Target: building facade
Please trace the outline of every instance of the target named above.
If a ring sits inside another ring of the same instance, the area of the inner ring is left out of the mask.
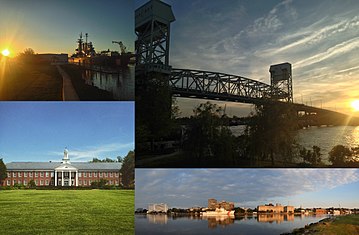
[[[61,162],[13,162],[6,164],[7,170],[7,178],[3,181],[3,186],[12,186],[19,184],[27,186],[32,179],[37,186],[75,186],[90,187],[92,182],[98,182],[102,179],[107,180],[107,185],[113,185],[117,186],[122,185],[121,180],[120,167],[121,169],[121,163],[116,162],[112,163],[105,163],[101,162],[97,163],[85,162],[75,162],[71,163],[68,154],[68,150],[65,149],[63,158]]]
[[[276,205],[270,204],[265,205],[261,205],[257,207],[257,211],[260,212],[278,213],[294,213],[294,206],[282,206],[282,205],[277,203]]]
[[[226,210],[233,210],[234,208],[234,202],[229,202],[223,201],[219,202],[215,199],[211,198],[212,199],[208,199],[208,209],[215,210],[217,208],[224,208]]]

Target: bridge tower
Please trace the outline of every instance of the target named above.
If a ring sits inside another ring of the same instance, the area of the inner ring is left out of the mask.
[[[293,98],[292,77],[292,73],[291,64],[286,62],[281,64],[271,65],[269,70],[271,79],[272,93],[272,97],[277,99],[279,100],[283,100],[287,102],[293,103]]]
[[[136,54],[136,73],[159,72],[159,73],[170,74],[171,68],[169,65],[169,55],[170,33],[170,25],[175,19],[171,6],[159,0],[152,0],[135,10],[135,30],[137,37],[135,44]]]

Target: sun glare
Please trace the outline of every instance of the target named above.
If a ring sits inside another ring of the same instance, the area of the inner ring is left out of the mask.
[[[8,49],[4,49],[2,52],[2,55],[7,57],[8,56],[10,55],[10,51]]]
[[[359,100],[355,100],[353,101],[352,101],[351,105],[354,110],[355,111],[359,111]]]

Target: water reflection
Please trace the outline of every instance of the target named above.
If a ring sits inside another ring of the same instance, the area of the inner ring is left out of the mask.
[[[149,223],[156,224],[167,224],[168,218],[167,219],[167,214],[148,214],[147,217]]]
[[[213,216],[211,217],[202,217],[203,220],[207,219],[208,221],[208,228],[213,229],[217,228],[217,226],[219,226],[223,228],[229,225],[234,224],[235,218],[234,216]]]
[[[99,72],[91,70],[85,70],[82,75],[82,77],[85,81],[86,84],[97,87],[97,88],[108,91],[112,94],[115,100],[124,100],[122,101],[134,100],[134,66],[130,66],[125,68],[122,68],[115,73],[107,73]]]
[[[273,222],[277,223],[277,224],[282,222],[283,221],[294,221],[294,214],[259,214],[257,217],[257,221],[260,222],[262,222],[273,223]]]

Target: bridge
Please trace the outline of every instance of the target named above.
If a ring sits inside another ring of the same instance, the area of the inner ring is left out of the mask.
[[[144,77],[147,80],[150,74],[154,73],[163,77],[167,78],[173,95],[190,98],[198,98],[212,100],[258,104],[276,101],[292,104],[297,113],[300,113],[303,125],[338,125],[354,123],[359,123],[359,118],[351,118],[347,115],[328,110],[293,103],[292,71],[290,63],[284,63],[270,66],[270,84],[263,83],[252,79],[240,76],[223,73],[190,69],[184,69],[172,68],[169,64],[170,28],[171,23],[175,21],[171,6],[158,0],[152,0],[135,10],[135,30],[137,37],[135,44],[136,52],[136,78]]]
[[[240,76],[216,72],[205,71],[185,69],[172,69],[169,78],[169,83],[172,88],[172,92],[174,95],[178,95],[182,97],[197,98],[246,103],[263,103],[269,98],[284,99],[288,97],[288,93],[282,90],[270,85],[254,80]]]

